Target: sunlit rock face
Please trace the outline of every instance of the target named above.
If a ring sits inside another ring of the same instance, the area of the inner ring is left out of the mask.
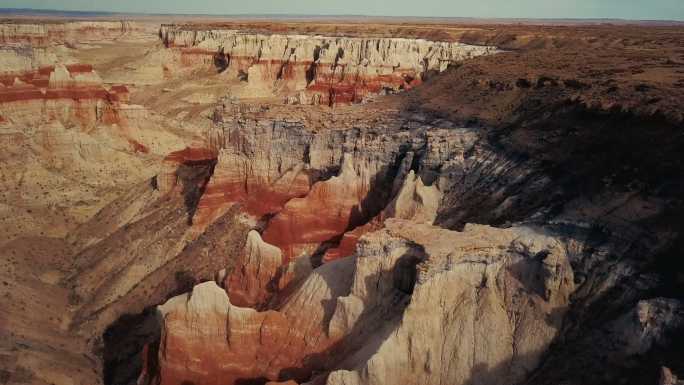
[[[92,64],[84,63],[72,55],[76,49],[65,47],[64,42],[49,40],[42,44],[23,41],[4,43],[0,48],[0,130],[3,168],[0,172],[3,188],[7,193],[0,227],[6,236],[1,242],[11,240],[22,234],[48,235],[61,237],[88,219],[125,189],[155,175],[159,167],[157,161],[173,150],[185,147],[185,139],[165,129],[161,118],[142,106],[130,104],[131,87],[123,84],[105,82]],[[50,37],[48,29],[58,24],[8,24],[0,24],[4,40],[22,40],[16,33],[35,27],[38,32]],[[92,36],[94,42],[106,37]]]
[[[266,241],[280,247],[287,261],[303,253],[311,255],[320,244],[342,234],[352,225],[353,217],[360,214],[359,209],[362,201],[369,192],[370,173],[366,170],[359,170],[366,175],[359,175],[355,169],[351,155],[346,155],[339,174],[327,180],[313,185],[311,190],[305,197],[289,201],[285,206],[271,221],[264,235]]]
[[[323,327],[332,311],[335,298],[343,294],[349,282],[353,266],[350,260],[328,265],[311,274],[298,290],[293,293],[288,303],[280,309],[260,312],[250,308],[242,308],[232,304],[225,291],[211,281],[194,287],[192,293],[174,298],[158,308],[164,320],[162,339],[159,349],[157,380],[164,384],[177,384],[185,381],[212,384],[239,383],[243,381],[287,377],[304,380],[328,358],[326,352],[338,339],[330,338]]]
[[[179,66],[184,67],[215,65],[218,70],[226,73],[226,78],[238,78],[247,82],[249,91],[254,96],[283,96],[288,103],[313,104],[327,104],[361,102],[367,96],[413,88],[420,84],[429,72],[442,72],[449,64],[498,51],[493,47],[475,46],[458,43],[426,41],[421,39],[331,37],[296,35],[262,34],[251,34],[233,30],[195,30],[173,25],[163,25],[160,34],[166,46],[180,51]]]
[[[171,300],[159,308],[164,322],[159,357],[159,378],[163,384],[190,381],[197,383],[238,383],[245,379],[284,380],[302,380],[340,358],[343,352],[356,351],[355,358],[364,360],[362,366],[352,371],[333,371],[327,379],[328,384],[360,383],[385,383],[388,379],[465,384],[475,372],[488,382],[505,383],[511,378],[521,378],[537,366],[541,355],[559,331],[574,285],[567,253],[561,241],[531,228],[496,229],[485,226],[469,226],[461,233],[403,219],[388,219],[385,228],[362,237],[354,257],[330,262],[316,269],[284,301],[277,310],[258,311],[233,305],[227,293],[212,282],[197,285],[191,293]],[[265,267],[265,259],[278,256],[251,233],[246,250],[262,258],[259,267]],[[486,371],[483,362],[496,363],[497,371]],[[416,370],[417,366],[436,370]]]
[[[240,306],[255,308],[267,303],[274,291],[274,282],[282,265],[282,253],[280,249],[263,241],[259,233],[253,230],[248,235],[243,254],[234,267],[232,273],[226,277],[223,283],[230,296],[231,303]]]
[[[54,44],[77,43],[92,41],[94,42],[125,37],[131,38],[149,39],[154,36],[149,24],[126,21],[78,21],[74,22],[23,23],[21,22],[0,24],[0,44],[6,45],[11,44],[29,44],[35,47],[42,47]]]
[[[118,118],[113,104],[119,102],[115,93],[111,93],[103,86],[102,81],[89,65],[76,64],[68,65],[59,64],[35,68],[33,60],[29,60],[22,69],[16,68],[16,72],[4,72],[0,77],[0,113],[13,122],[38,122],[48,119],[85,126],[93,125],[97,122],[116,122]],[[123,96],[125,88],[119,90]],[[39,63],[43,58],[37,57]]]
[[[381,228],[384,220],[388,218],[394,218],[409,219],[418,223],[425,223],[432,224],[436,218],[437,210],[442,194],[436,185],[424,186],[420,176],[416,176],[412,169],[406,176],[400,189],[392,200],[382,212],[367,223],[344,233],[337,246],[325,251],[322,261],[327,262],[340,258],[352,255],[360,237],[365,234]]]
[[[128,121],[136,118],[134,112],[122,111],[129,101],[130,92],[127,86],[119,84],[105,84],[91,64],[74,62],[70,59],[64,60],[56,55],[57,50],[46,47],[37,47],[21,44],[9,44],[0,48],[0,63],[4,64],[0,71],[0,116],[9,123],[37,125],[49,121],[57,121],[68,126],[76,125],[81,128],[90,128],[100,125],[118,125],[124,129],[136,123]],[[139,151],[145,151],[146,147],[132,137],[131,144]],[[0,26],[7,27],[7,23]]]
[[[377,350],[360,350],[367,360],[354,370],[333,371],[327,379],[327,384],[379,384],[394,381],[431,384],[448,383],[456,384],[479,383],[508,383],[511,379],[522,378],[537,366],[541,355],[560,330],[570,295],[574,289],[573,276],[564,246],[560,240],[531,228],[498,229],[479,225],[469,225],[460,233],[410,221],[390,219],[385,222],[385,229],[365,236],[359,244],[357,270],[350,296],[340,299],[330,326],[345,331],[374,306],[389,306],[392,287],[409,302],[399,321],[392,326],[385,339],[376,345]],[[360,277],[360,266],[378,266],[388,253],[396,258],[395,269],[376,285]]]

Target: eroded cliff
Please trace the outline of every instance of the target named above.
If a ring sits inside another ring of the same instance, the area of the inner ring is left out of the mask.
[[[444,71],[448,66],[477,56],[496,53],[496,47],[470,45],[454,42],[437,42],[420,39],[388,38],[327,37],[319,36],[246,33],[238,30],[199,30],[181,25],[162,25],[160,35],[166,46],[178,50],[180,54],[180,67],[214,66],[218,72],[225,73],[225,79],[238,79],[247,82],[245,94],[251,96],[280,96],[290,103],[313,104],[327,104],[359,102],[371,95],[409,89],[418,85],[430,74]]]

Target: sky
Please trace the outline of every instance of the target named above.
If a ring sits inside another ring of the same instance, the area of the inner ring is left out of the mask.
[[[495,18],[615,18],[645,20],[684,20],[684,0],[0,0],[0,8],[25,8],[82,11],[103,11],[145,13],[210,14],[221,15],[254,14],[335,15],[402,16],[472,17]]]

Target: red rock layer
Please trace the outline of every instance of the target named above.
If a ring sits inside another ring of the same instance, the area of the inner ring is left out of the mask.
[[[46,23],[25,24],[13,23],[7,23],[0,26],[0,44],[6,45],[11,44],[29,44],[34,47],[43,47],[53,44],[63,44],[69,41],[82,41],[103,40],[116,38],[128,33],[135,33],[144,34],[152,31],[145,31],[144,25],[123,21],[121,22],[88,22]]]
[[[257,218],[280,211],[287,201],[307,194],[310,187],[310,179],[307,172],[300,169],[292,170],[279,177],[269,175],[268,167],[244,156],[222,151],[212,177],[199,203],[195,223],[199,227],[205,226],[217,218],[231,206],[237,203],[241,204],[244,212]]]
[[[96,101],[100,100],[108,103],[128,101],[129,92],[125,86],[114,86],[108,91],[99,84],[90,80],[84,81],[76,79],[69,80],[62,84],[50,84],[50,77],[55,71],[55,66],[47,66],[36,70],[17,74],[7,73],[0,75],[0,104],[7,103],[31,101],[44,101],[67,100],[78,102]],[[88,64],[70,64],[64,66],[68,75],[94,75],[92,66]]]
[[[189,294],[173,298],[159,308],[164,320],[163,334],[159,350],[158,383],[162,385],[191,383],[209,385],[251,383],[264,383],[269,380],[287,379],[304,380],[310,376],[312,370],[325,360],[327,351],[338,342],[340,338],[327,338],[325,313],[334,309],[329,307],[349,283],[353,269],[350,263],[326,266],[327,271],[322,271],[308,279],[300,293],[294,293],[289,302],[281,311],[258,312],[252,309],[237,307],[230,302],[224,290],[218,287],[213,281],[200,284]],[[334,276],[339,279],[338,287],[331,287],[327,284]]]
[[[109,91],[110,99],[114,100],[118,102],[127,103],[130,101],[130,93],[128,89],[125,85],[113,85]]]
[[[176,334],[174,324],[184,322],[185,314],[167,316],[165,320],[167,332],[160,348],[166,359],[160,360],[158,385],[200,384],[207,385],[219,385],[239,383],[238,381],[262,378],[265,374],[272,378],[277,378],[278,372],[265,373],[258,368],[259,364],[265,366],[274,359],[282,361],[280,367],[286,367],[294,356],[294,351],[283,352],[279,358],[277,353],[288,343],[288,335],[290,327],[288,321],[281,313],[274,311],[259,313],[245,309],[244,313],[230,318],[227,325],[226,315],[219,313],[198,314],[198,328],[202,329],[198,336],[187,336],[184,329]],[[227,349],[207,349],[218,344],[217,341],[227,345]]]
[[[90,127],[97,123],[112,124],[122,124],[116,105],[111,104],[105,90],[89,89],[66,89],[41,91],[30,87],[18,87],[11,90],[0,91],[0,110],[6,113],[9,119],[16,123],[27,118],[44,118],[49,121],[56,121],[76,123],[81,127]]]
[[[282,211],[272,218],[263,235],[264,241],[278,247],[282,250],[284,263],[302,254],[312,255],[321,244],[335,241],[350,228],[356,225],[354,221],[358,219],[361,203],[368,193],[366,185],[357,175],[352,164],[351,156],[347,155],[345,159],[339,176],[333,177],[328,180],[314,184],[310,192],[303,198],[292,199],[285,206]]]
[[[216,53],[207,50],[194,48],[188,49],[180,49],[180,64],[185,67],[194,67],[199,65],[204,66],[209,66],[213,65],[213,58]]]
[[[344,67],[341,65],[337,66],[317,66],[315,72],[315,80],[306,88],[306,92],[312,94],[316,93],[321,95],[321,102],[331,105],[337,103],[355,103],[360,102],[367,96],[380,93],[385,89],[394,91],[411,89],[421,83],[420,76],[410,69],[395,69],[392,74],[386,75],[378,75],[370,76],[362,74],[345,74]]]
[[[139,142],[132,139],[128,139],[129,144],[130,144],[134,151],[134,152],[145,153],[149,153],[149,148],[143,144]]]
[[[179,165],[212,160],[216,162],[212,175],[199,200],[193,220],[194,230],[199,233],[235,204],[240,204],[243,212],[257,218],[279,212],[287,202],[293,198],[306,195],[310,188],[310,178],[305,170],[298,168],[286,172],[282,175],[276,176],[270,175],[269,166],[258,159],[251,159],[243,155],[226,151],[219,153],[215,149],[199,148],[188,148],[169,154],[164,161],[163,169],[158,178],[159,189],[166,194],[176,186],[176,170]]]
[[[227,203],[241,203],[245,212],[258,217],[279,211],[285,203],[294,197],[301,196],[307,193],[309,189],[309,176],[304,172],[298,173],[288,185],[262,183],[257,176],[236,175],[231,172],[232,176],[236,176],[244,178],[227,178],[223,179],[215,178],[208,187],[200,203],[200,207],[209,210]]]
[[[383,227],[382,220],[379,218],[374,218],[373,220],[363,225],[357,227],[352,230],[345,233],[336,247],[328,249],[322,257],[322,262],[326,263],[352,255],[355,252],[358,241],[363,235],[377,230]]]
[[[21,73],[4,73],[0,74],[0,83],[3,85],[8,87],[14,85],[16,78],[23,82],[38,87],[48,87],[50,74],[55,70],[55,66],[45,66],[33,71],[29,71]],[[93,71],[92,66],[88,64],[68,64],[64,65],[70,74],[76,74],[89,73]]]
[[[168,155],[164,160],[170,162],[177,164],[189,163],[203,161],[217,158],[217,154],[216,150],[205,148],[194,148],[186,147],[185,149],[173,152]]]
[[[392,74],[376,75],[371,75],[347,72],[344,64],[335,65],[317,64],[310,60],[287,61],[274,59],[260,59],[248,56],[231,56],[225,58],[227,65],[226,71],[230,77],[241,77],[256,86],[262,86],[266,89],[270,89],[277,85],[278,89],[284,93],[299,91],[304,92],[309,99],[317,98],[320,103],[331,105],[337,103],[358,103],[370,95],[378,94],[385,90],[397,91],[410,89],[421,84],[420,75],[414,70],[375,65],[376,68],[392,68]],[[180,51],[180,65],[187,68],[199,66],[204,67],[214,67],[218,52],[203,49],[177,47]]]
[[[0,103],[7,103],[23,101],[38,100],[56,100],[60,99],[83,100],[87,99],[96,100],[109,100],[109,94],[106,90],[98,88],[82,88],[48,89],[41,89],[31,86],[16,86],[9,89],[0,90]]]
[[[252,230],[248,236],[243,255],[235,264],[231,272],[224,280],[224,286],[229,294],[230,302],[238,306],[256,308],[266,303],[273,293],[274,285],[274,280],[277,276],[282,263],[281,251],[276,247],[263,242],[258,232]]]

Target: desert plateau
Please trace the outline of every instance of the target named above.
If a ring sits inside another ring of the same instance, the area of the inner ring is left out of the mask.
[[[492,20],[351,17],[327,18],[35,15],[11,13],[0,19],[0,384],[77,385],[511,385],[684,385],[684,23],[649,22]]]

